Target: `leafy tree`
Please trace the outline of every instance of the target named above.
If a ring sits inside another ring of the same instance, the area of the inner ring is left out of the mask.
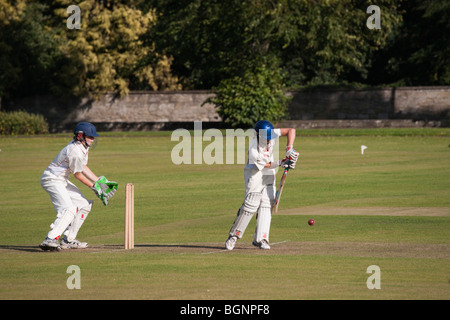
[[[374,53],[384,48],[395,30],[401,23],[402,19],[396,0],[381,0],[376,3],[381,8],[382,30],[369,30],[366,26],[366,21],[369,16],[366,12],[367,7],[373,3],[371,1],[351,0],[331,0],[329,1],[289,1],[289,10],[293,15],[290,20],[298,32],[286,43],[279,47],[287,77],[287,85],[294,87],[304,85],[335,85],[366,82]]]
[[[426,1],[410,0],[400,2],[400,9],[403,19],[403,24],[398,28],[386,47],[374,56],[374,64],[369,76],[370,84],[421,85],[450,85],[450,1]]]
[[[40,93],[51,93],[62,97],[91,95],[95,97],[106,92],[114,92],[121,96],[132,90],[166,90],[181,89],[177,77],[172,75],[171,68],[172,58],[155,52],[152,43],[143,44],[141,36],[156,23],[156,15],[153,9],[141,10],[144,0],[87,0],[83,1],[61,0],[44,1],[40,0],[0,0],[0,30],[0,96],[7,97]],[[66,22],[69,16],[66,9],[75,3],[81,10],[81,29],[67,29]]]
[[[158,23],[147,35],[156,45],[156,50],[174,57],[173,70],[180,78],[185,88],[204,89],[215,88],[218,92],[217,99],[210,99],[219,107],[218,111],[225,120],[234,126],[251,124],[259,118],[278,120],[283,116],[283,103],[279,95],[284,86],[296,87],[306,85],[337,84],[366,81],[372,54],[383,47],[395,26],[401,22],[395,0],[379,0],[383,13],[383,32],[369,30],[366,26],[368,1],[354,0],[304,1],[292,0],[269,1],[261,0],[232,0],[228,1],[206,0],[179,1],[171,0],[159,0],[152,3],[160,15]],[[281,72],[287,76],[281,79]]]
[[[227,0],[0,0],[0,96],[4,97],[38,93],[50,93],[60,95],[97,95],[112,91],[122,96],[131,90],[162,90],[223,88],[229,86],[231,81],[254,81],[249,75],[266,79],[268,70],[280,74],[280,87],[294,88],[309,85],[340,85],[344,84],[371,85],[386,84],[407,85],[442,85],[450,83],[450,23],[450,5],[449,1],[389,0],[377,0],[376,4],[381,8],[381,30],[370,30],[366,27],[367,7],[373,3],[369,0]],[[74,4],[81,8],[81,30],[66,28],[67,7]]]
[[[263,57],[272,56],[279,60],[286,75],[285,85],[290,86],[336,84],[358,82],[366,82],[374,53],[384,48],[402,21],[398,0],[381,0],[377,2],[382,11],[382,30],[369,30],[366,26],[367,17],[366,8],[373,3],[367,0],[330,0],[326,1],[304,0],[282,0],[276,1],[254,0],[239,1],[195,0],[189,1],[167,0],[154,0],[152,4],[160,15],[157,26],[147,35],[156,43],[157,52],[164,52],[174,57],[173,70],[181,79],[185,87],[200,89],[208,89],[217,85],[221,80],[241,74],[259,62]]]
[[[282,16],[287,14],[284,6],[276,4],[270,1],[258,0],[243,1],[239,0],[222,1],[212,0],[202,0],[184,1],[164,0],[153,3],[160,14],[158,25],[148,33],[149,40],[156,42],[156,50],[174,57],[173,70],[180,78],[185,88],[204,89],[214,88],[217,96],[207,101],[216,105],[219,113],[225,122],[234,127],[241,126],[251,126],[257,121],[263,118],[273,121],[277,121],[286,115],[287,100],[283,91],[283,81],[278,59],[271,47],[272,43],[281,37],[286,36],[291,32],[290,25]]]
[[[156,45],[156,51],[175,57],[172,66],[175,74],[179,75],[184,88],[199,89],[209,89],[219,84],[221,80],[240,75],[259,63],[262,58],[271,53],[270,47],[273,40],[278,37],[279,29],[285,20],[280,15],[281,10],[270,1],[260,0],[231,0],[227,1],[213,0],[194,0],[190,1],[168,0],[155,1],[151,2],[159,16],[157,25],[147,33],[147,38]]]
[[[177,78],[172,75],[170,69],[171,59],[167,57],[154,52],[151,44],[146,46],[140,38],[146,31],[154,26],[156,17],[154,10],[142,11],[137,7],[140,1],[108,1],[89,0],[78,3],[81,10],[81,30],[64,30],[58,36],[62,43],[61,50],[72,63],[63,67],[62,72],[67,75],[69,79],[76,79],[73,90],[74,94],[79,95],[91,94],[96,95],[110,91],[115,92],[121,96],[127,94],[130,89],[138,89],[157,90],[180,89]],[[57,0],[59,7],[53,11],[62,19],[67,19],[66,8],[74,2],[71,0]],[[153,59],[149,60],[150,55]]]
[[[32,23],[35,21],[42,21],[42,15],[39,14],[39,5],[33,4],[28,6],[25,0],[12,1],[10,0],[0,0],[0,96],[8,98],[12,93],[16,91],[16,87],[20,87],[30,76],[37,77],[42,81],[48,74],[44,71],[48,63],[48,59],[52,54],[51,44],[45,42],[48,38],[48,33],[43,32],[38,23]],[[30,17],[34,19],[29,21]],[[30,89],[34,88],[33,84]]]
[[[218,109],[218,113],[222,118],[225,123],[229,124],[233,127],[252,127],[258,120],[265,119],[271,121],[276,122],[286,116],[287,110],[287,104],[290,98],[286,97],[282,87],[281,71],[278,69],[274,69],[267,65],[263,64],[262,65],[246,71],[243,76],[236,76],[232,78],[223,80],[216,89],[216,96],[209,98],[206,102],[215,104]]]

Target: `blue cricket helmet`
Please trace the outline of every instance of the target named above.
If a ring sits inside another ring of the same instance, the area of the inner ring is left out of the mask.
[[[276,138],[273,133],[274,127],[272,123],[266,120],[261,120],[256,123],[254,128],[256,131],[258,135],[258,137],[261,137],[267,140],[271,140],[275,138]]]
[[[94,125],[88,122],[81,122],[77,124],[74,130],[74,134],[77,135],[82,132],[84,136],[88,136],[97,137],[99,136],[96,131],[96,129]]]

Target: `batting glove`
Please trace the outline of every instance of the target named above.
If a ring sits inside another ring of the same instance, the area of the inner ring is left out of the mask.
[[[291,169],[295,169],[296,163],[298,161],[290,161],[289,164],[289,168]]]
[[[287,158],[283,158],[285,159],[279,160],[279,165],[280,167],[287,168],[289,165],[290,167],[290,160]]]
[[[287,146],[286,149],[286,158],[290,159],[292,161],[296,162],[298,158],[299,154],[293,147],[294,146]]]

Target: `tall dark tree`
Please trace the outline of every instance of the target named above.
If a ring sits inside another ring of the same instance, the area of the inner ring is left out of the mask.
[[[366,26],[368,15],[365,11],[372,1],[354,0],[324,1],[303,0],[290,0],[269,1],[261,0],[240,1],[196,0],[188,1],[168,0],[155,0],[153,4],[159,14],[157,25],[148,36],[156,43],[157,50],[174,57],[173,67],[175,74],[179,75],[187,88],[208,89],[218,84],[221,80],[238,75],[258,64],[262,57],[274,56],[270,59],[286,72],[285,84],[289,86],[299,86],[309,84],[334,84],[366,81],[374,53],[384,48],[392,34],[401,23],[402,19],[397,0],[381,0],[377,2],[382,12],[382,30],[369,30]]]
[[[450,85],[450,1],[427,1],[410,0],[401,2],[400,10],[403,16],[403,23],[391,39],[388,46],[374,56],[375,62],[369,76],[369,84],[419,85]]]

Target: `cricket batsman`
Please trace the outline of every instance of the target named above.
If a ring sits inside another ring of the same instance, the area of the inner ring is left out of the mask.
[[[94,139],[99,136],[94,125],[87,122],[80,122],[75,127],[73,141],[63,148],[42,174],[40,181],[42,187],[49,195],[57,214],[56,219],[50,226],[50,230],[45,239],[39,246],[44,251],[50,250],[73,249],[88,248],[87,242],[81,242],[76,239],[77,234],[92,208],[93,201],[87,200],[78,188],[69,179],[70,174],[73,174],[75,178],[91,189],[92,189],[96,196],[101,199],[104,205],[108,205],[108,201],[115,193],[118,186],[117,182],[109,181],[103,176],[97,176],[87,167],[89,150],[97,141]]]
[[[226,249],[233,250],[238,239],[242,237],[254,213],[257,213],[256,220],[256,229],[255,231],[253,245],[262,249],[270,249],[269,240],[269,234],[272,215],[272,206],[274,205],[276,190],[276,168],[281,167],[294,169],[298,158],[299,154],[293,147],[296,131],[292,128],[288,128],[274,129],[274,126],[268,120],[260,120],[254,125],[255,134],[249,145],[248,152],[248,161],[244,168],[245,190],[245,197],[243,203],[238,211],[234,222],[229,232],[229,236],[225,244]],[[274,141],[281,136],[287,136],[286,157],[282,160],[274,161],[273,156]]]

